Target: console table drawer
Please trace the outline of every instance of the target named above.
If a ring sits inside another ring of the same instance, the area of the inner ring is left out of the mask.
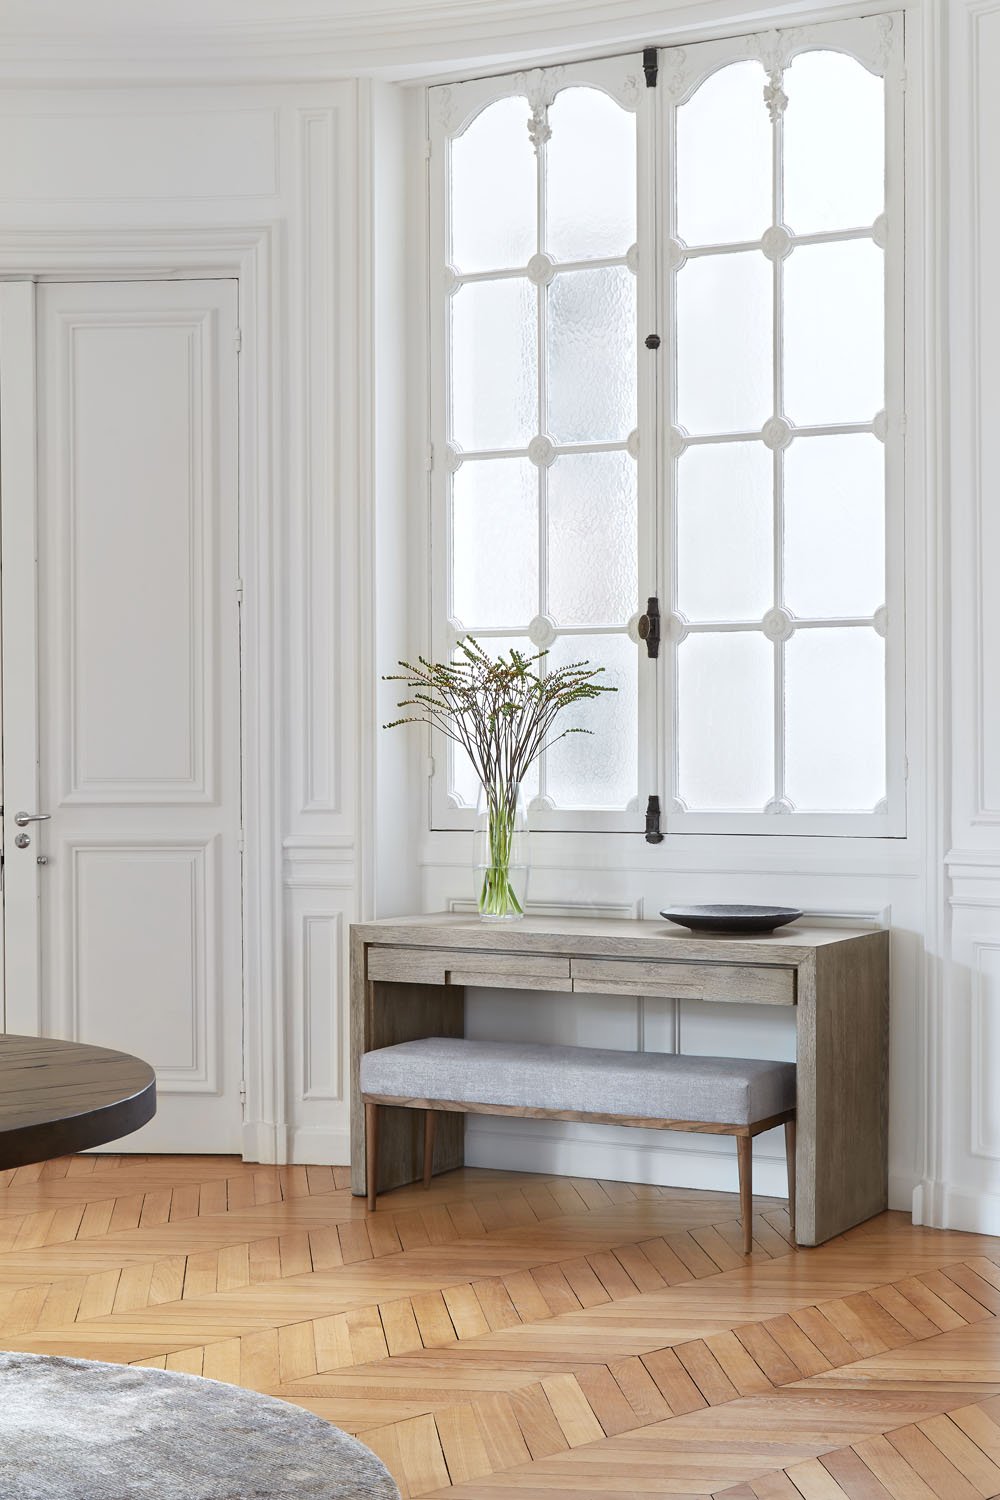
[[[572,958],[571,963],[573,991],[583,993],[619,993],[657,997],[791,1005],[795,1003],[795,973],[793,969],[714,964],[607,959]]]
[[[555,955],[539,955],[383,946],[369,946],[367,957],[367,974],[369,979],[395,982],[542,989],[569,992],[572,987],[569,958]]]

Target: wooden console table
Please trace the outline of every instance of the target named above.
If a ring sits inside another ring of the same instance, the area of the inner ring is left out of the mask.
[[[578,993],[794,1006],[797,1038],[797,1241],[816,1246],[887,1207],[889,932],[792,926],[765,937],[694,935],[663,921],[528,918],[512,925],[483,923],[477,918],[441,914],[379,921],[352,927],[352,1191],[365,1194],[363,1107],[358,1086],[358,1061],[364,1051],[426,1036],[464,1036],[466,985],[547,991],[555,1005]],[[379,1191],[419,1180],[422,1175],[422,1130],[418,1111],[385,1108],[381,1131]],[[439,1122],[435,1154],[437,1171],[463,1165],[464,1115],[445,1115]]]

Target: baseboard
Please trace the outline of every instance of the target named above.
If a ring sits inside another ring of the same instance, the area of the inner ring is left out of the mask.
[[[1000,1195],[980,1192],[970,1187],[963,1187],[936,1180],[925,1179],[914,1188],[912,1206],[914,1222],[932,1227],[995,1236],[1000,1236]]]
[[[284,1164],[289,1160],[288,1151],[288,1128],[264,1121],[244,1121],[242,1128],[242,1154],[244,1161],[266,1164]]]
[[[350,1130],[309,1126],[289,1127],[289,1161],[294,1164],[317,1165],[349,1165],[350,1159]]]
[[[560,1126],[554,1122],[469,1118],[466,1137],[466,1161],[469,1166],[731,1192],[738,1191],[735,1143],[727,1138],[691,1136],[689,1145],[679,1133],[647,1143],[638,1132],[619,1130],[614,1140],[599,1126]],[[758,1147],[754,1153],[754,1190],[763,1196],[787,1197],[787,1180],[783,1152],[777,1156]]]

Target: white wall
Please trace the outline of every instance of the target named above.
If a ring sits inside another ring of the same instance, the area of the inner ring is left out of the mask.
[[[371,125],[367,85],[347,83],[184,87],[139,90],[78,87],[5,89],[0,104],[0,274],[75,277],[238,275],[243,336],[240,397],[247,829],[246,1016],[247,1154],[265,1159],[347,1160],[347,931],[363,900],[362,829],[368,826],[371,787],[361,747],[371,715],[360,685],[371,679],[369,637],[359,629],[360,576],[371,569],[371,511],[361,487],[374,481],[360,460],[370,421],[368,284],[359,279],[360,247],[370,242],[371,169],[363,191],[359,179]]]
[[[949,51],[951,83],[945,165],[951,188],[947,217],[951,423],[949,529],[950,544],[950,701],[944,724],[950,728],[951,802],[946,895],[950,911],[949,962],[928,1017],[929,1151],[919,1202],[927,1221],[1000,1234],[1000,588],[1000,281],[1000,177],[997,172],[1000,137],[1000,3],[996,0],[965,0],[950,7]]]
[[[421,746],[376,732],[392,700],[376,676],[428,640],[421,551],[426,533],[419,251],[423,173],[419,100],[386,84],[216,80],[299,78],[373,67],[394,76],[482,71],[531,49],[524,8],[492,0],[474,25],[429,2],[436,21],[408,35],[383,14],[313,41],[273,24],[186,42],[179,28],[168,43],[73,42],[73,29],[15,39],[0,61],[19,85],[0,99],[0,275],[46,265],[55,272],[238,273],[253,341],[244,358],[244,451],[252,671],[247,705],[251,787],[259,812],[249,852],[249,1154],[345,1161],[346,932],[353,917],[470,899],[467,838],[418,832],[427,797]],[[907,839],[885,841],[674,838],[654,849],[635,836],[548,835],[536,841],[532,898],[544,908],[654,914],[668,900],[771,900],[893,924],[891,1201],[935,1223],[1000,1231],[1000,707],[1000,280],[1000,199],[995,162],[1000,130],[1000,0],[933,0],[907,7],[910,324],[907,605],[910,769]],[[484,994],[469,1003],[474,1028],[633,1045],[682,1046],[788,1053],[782,1022],[663,1007]],[[474,1160],[732,1187],[736,1172],[717,1143],[538,1123],[480,1121],[469,1130]],[[536,12],[542,53],[669,38],[670,20],[721,24],[739,8],[758,25],[762,5],[617,2],[588,8],[584,32],[571,0],[550,0]],[[760,1188],[783,1191],[780,1145],[760,1142]],[[787,0],[785,19],[810,8]],[[122,87],[140,74],[156,87]]]

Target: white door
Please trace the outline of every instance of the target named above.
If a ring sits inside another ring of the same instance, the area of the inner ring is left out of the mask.
[[[237,415],[237,284],[232,280],[0,286],[0,507],[2,514],[5,985],[6,1030],[77,1039],[132,1051],[156,1066],[159,1103],[156,1119],[122,1144],[124,1150],[237,1152],[241,1149],[242,903]],[[47,818],[18,824],[17,813]]]

